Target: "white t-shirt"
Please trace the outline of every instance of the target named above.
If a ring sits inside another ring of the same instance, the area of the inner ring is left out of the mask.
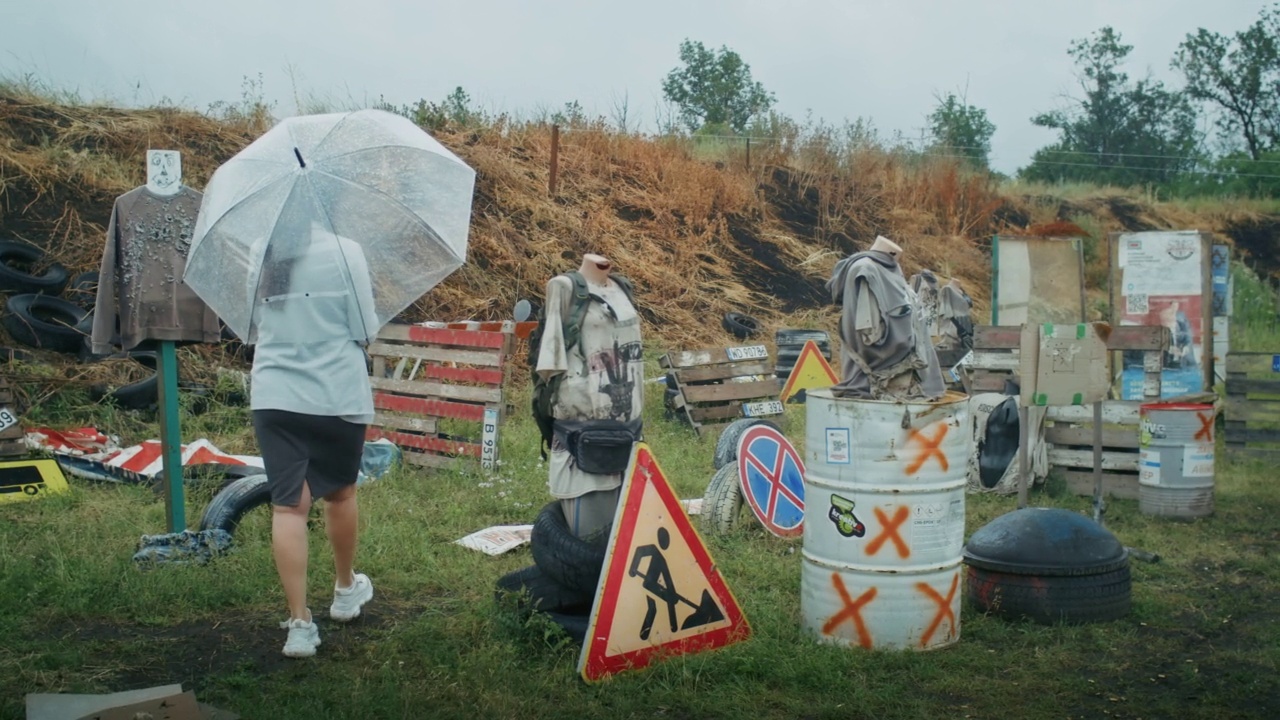
[[[567,277],[558,276],[547,283],[546,325],[535,371],[547,378],[563,372],[564,376],[553,404],[553,417],[564,420],[595,420],[610,419],[626,422],[640,419],[643,407],[643,359],[639,316],[621,288],[612,281],[606,286],[588,285],[588,291],[605,302],[589,301],[584,318],[578,345],[566,352],[562,326],[572,300],[572,283]],[[552,444],[548,482],[551,496],[562,499],[578,497],[588,492],[614,489],[622,484],[622,473],[601,475],[582,472],[567,451]]]

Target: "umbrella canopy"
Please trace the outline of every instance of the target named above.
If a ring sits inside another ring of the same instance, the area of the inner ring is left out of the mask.
[[[298,273],[316,263],[299,263],[299,258],[320,254],[332,257],[343,274],[301,279],[304,285],[334,284],[325,290],[355,296],[363,322],[376,322],[377,328],[364,328],[370,336],[465,262],[475,171],[407,118],[376,109],[297,117],[282,121],[216,170],[205,190],[183,278],[239,338],[255,343],[259,310],[268,296],[313,289],[287,286],[298,281]],[[366,308],[369,293],[354,290],[350,272],[367,266],[374,308]]]

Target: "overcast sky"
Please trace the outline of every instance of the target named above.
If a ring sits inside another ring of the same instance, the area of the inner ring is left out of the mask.
[[[996,124],[991,164],[1012,173],[1056,135],[1031,125],[1030,116],[1059,106],[1065,93],[1079,95],[1067,44],[1109,24],[1135,49],[1126,68],[1132,78],[1149,72],[1177,87],[1181,83],[1168,64],[1178,43],[1199,27],[1229,35],[1253,22],[1268,0],[737,0],[648,0],[644,2],[475,0],[0,0],[0,74],[10,78],[31,74],[56,87],[77,90],[83,98],[135,105],[167,100],[202,110],[215,101],[239,101],[243,77],[263,75],[263,89],[279,117],[299,113],[295,97],[319,96],[342,106],[371,104],[381,96],[396,104],[441,99],[460,85],[486,110],[531,113],[577,100],[590,115],[611,116],[615,102],[626,98],[632,115],[653,128],[665,73],[679,65],[678,45],[686,38],[738,51],[762,85],[777,95],[777,110],[801,120],[808,112],[833,124],[859,117],[870,119],[884,137],[896,131],[917,139],[938,93],[962,92]]]

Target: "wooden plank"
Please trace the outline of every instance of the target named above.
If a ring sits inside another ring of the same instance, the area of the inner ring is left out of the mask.
[[[1136,425],[1139,421],[1139,408],[1141,403],[1137,401],[1103,401],[1103,424]],[[1091,406],[1055,406],[1046,408],[1046,418],[1056,422],[1087,423],[1091,425],[1093,418],[1093,411]]]
[[[975,350],[967,366],[975,370],[1002,371],[1018,372],[1020,365],[1020,357],[1018,353],[983,351]]]
[[[370,379],[371,386],[376,390],[385,390],[404,395],[424,397],[435,397],[460,401],[490,403],[500,402],[502,398],[502,391],[500,387],[485,387],[447,384],[433,381],[401,380],[374,377]]]
[[[674,370],[677,378],[681,383],[692,383],[743,376],[762,375],[774,375],[774,365],[767,360],[755,360],[757,361],[738,362],[719,365],[687,367]]]
[[[437,418],[433,417],[410,416],[379,412],[375,412],[375,416],[372,425],[394,429],[425,433],[436,433],[438,425]]]
[[[479,422],[483,420],[484,406],[480,405],[394,395],[388,393],[375,391],[373,396],[375,409],[412,413],[422,415],[470,420]]]
[[[1003,392],[1007,380],[1017,380],[1013,375],[975,374],[972,378],[970,384],[970,389],[971,393],[982,392]]]
[[[371,427],[368,433],[377,436],[371,439],[387,439],[401,447],[432,451],[438,453],[454,455],[464,455],[479,458],[482,450],[481,445],[477,444],[429,436],[423,436]]]
[[[1236,379],[1228,378],[1226,385],[1227,394],[1232,395],[1267,394],[1280,396],[1280,379],[1270,380],[1248,379],[1247,377]]]
[[[767,380],[742,383],[728,383],[717,385],[699,385],[687,386],[683,388],[683,395],[688,403],[725,401],[729,400],[776,399],[780,389],[779,381],[775,378]]]
[[[1161,326],[1113,326],[1106,343],[1109,350],[1163,350],[1169,346],[1169,330]],[[974,349],[1016,349],[1020,347],[1020,326],[979,326],[974,327]]]
[[[1060,446],[1075,445],[1092,447],[1094,438],[1094,431],[1091,423],[1087,425],[1056,425],[1045,428],[1045,440],[1051,444]],[[1139,448],[1139,435],[1137,426],[1129,426],[1127,430],[1116,427],[1108,427],[1104,425],[1102,436],[1102,447],[1135,449]]]
[[[447,345],[474,348],[502,348],[505,341],[505,334],[500,332],[491,332],[429,328],[416,325],[388,324],[378,335],[379,340],[403,341],[440,345]]]
[[[450,467],[457,463],[458,458],[454,457],[423,452],[407,451],[403,453],[403,459],[410,464],[437,469],[442,469]]]
[[[1280,443],[1280,427],[1268,428],[1248,427],[1246,423],[1240,422],[1228,422],[1226,428],[1225,437],[1229,443]]]
[[[1245,353],[1229,352],[1226,359],[1226,368],[1228,373],[1242,373],[1273,374],[1274,360],[1280,353]]]
[[[693,351],[675,351],[669,352],[660,359],[660,366],[664,368],[682,368],[694,366],[717,364],[743,361],[730,359],[726,348],[709,348]],[[752,345],[734,347],[754,347]],[[758,359],[768,361],[768,357]]]
[[[1119,473],[1109,473],[1103,472],[1103,495],[1118,499],[1137,500],[1139,495],[1139,483],[1137,474]],[[1083,496],[1091,496],[1095,493],[1096,482],[1092,471],[1082,471],[1060,470],[1066,482],[1067,489],[1074,495]]]
[[[1266,448],[1248,447],[1228,446],[1225,453],[1232,458],[1241,458],[1254,460],[1258,460],[1270,463],[1275,463],[1280,462],[1280,448]]]
[[[472,383],[496,386],[502,386],[504,379],[504,375],[502,369],[490,368],[477,368],[455,367],[427,364],[419,368],[414,379],[430,379]]]
[[[448,362],[491,367],[501,367],[503,356],[501,352],[453,349],[431,346],[397,345],[379,342],[369,344],[367,351],[375,359],[379,357],[394,358],[408,358],[440,362]]]
[[[742,417],[741,402],[736,402],[728,405],[701,407],[690,406],[689,412],[693,420],[702,423],[728,420]]]
[[[1059,448],[1050,448],[1047,452],[1050,465],[1068,468],[1092,468],[1094,461],[1092,450],[1071,450]],[[1103,451],[1101,461],[1103,471],[1111,470],[1138,471],[1139,452],[1125,452]]]
[[[1236,396],[1230,396],[1226,399],[1224,413],[1228,419],[1250,422],[1263,422],[1280,423],[1280,400],[1265,400],[1249,399]]]

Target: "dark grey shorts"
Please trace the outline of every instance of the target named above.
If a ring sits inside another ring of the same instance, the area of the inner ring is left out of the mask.
[[[273,505],[295,506],[299,504],[303,482],[308,484],[313,499],[323,498],[356,482],[362,456],[367,425],[348,422],[338,417],[311,415],[278,410],[256,410],[252,412],[254,428],[268,479]]]

